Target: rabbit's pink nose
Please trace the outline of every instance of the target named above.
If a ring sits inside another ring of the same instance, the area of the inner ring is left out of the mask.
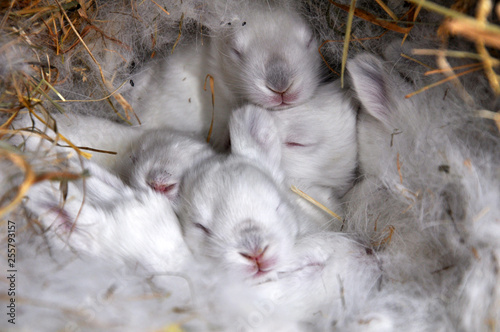
[[[246,259],[250,261],[254,262],[259,266],[262,261],[263,261],[263,257],[268,248],[268,246],[267,245],[264,249],[260,248],[255,249],[250,253],[240,252],[239,254]]]
[[[282,95],[284,94],[289,90],[290,86],[289,86],[282,88],[274,88],[267,86],[268,89],[274,93],[278,95]]]
[[[267,245],[264,249],[260,248],[260,247],[254,250],[249,253],[241,252],[239,254],[246,259],[251,262],[252,266],[250,267],[249,271],[254,277],[258,277],[266,274],[273,270],[273,268],[277,262],[276,257],[269,257],[269,254],[266,254],[268,248]]]

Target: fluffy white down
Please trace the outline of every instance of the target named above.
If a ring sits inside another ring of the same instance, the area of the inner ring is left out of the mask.
[[[485,331],[489,329],[489,322],[498,320],[500,316],[498,304],[498,251],[500,192],[498,166],[500,140],[495,128],[483,120],[475,118],[471,108],[457,98],[453,92],[445,89],[434,89],[427,94],[407,99],[402,97],[413,89],[394,72],[391,75],[380,59],[368,54],[357,56],[348,66],[356,93],[363,106],[358,128],[360,165],[363,177],[347,196],[347,216],[346,231],[358,234],[378,252],[384,273],[384,283],[400,289],[401,294],[410,290],[417,293],[419,298],[446,313],[446,320],[430,325],[429,329],[444,329]]]

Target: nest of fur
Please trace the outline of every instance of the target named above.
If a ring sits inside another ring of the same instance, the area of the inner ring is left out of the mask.
[[[82,175],[66,172],[64,160],[23,150],[23,146],[13,147],[5,142],[13,135],[44,135],[43,128],[12,128],[11,124],[20,111],[40,116],[52,112],[74,112],[93,115],[132,125],[140,124],[140,120],[121,91],[124,86],[133,84],[133,74],[150,61],[167,57],[180,45],[190,43],[202,43],[223,24],[235,20],[245,9],[246,1],[238,0],[207,1],[203,0],[149,0],[137,1],[109,0],[43,0],[33,1],[12,0],[0,2],[0,152],[1,182],[0,197],[1,237],[4,242],[7,220],[30,219],[22,208],[22,200],[32,184],[53,179],[75,179]],[[304,0],[300,1],[276,0],[277,5],[296,7],[312,26],[320,42],[318,51],[323,59],[328,79],[343,78],[346,60],[361,52],[367,51],[382,55],[389,44],[400,40],[405,52],[404,57],[421,64],[426,76],[416,79],[421,88],[414,93],[424,93],[435,85],[452,83],[467,103],[474,103],[479,115],[494,120],[500,131],[499,101],[500,89],[498,70],[500,66],[500,3],[490,7],[491,1],[459,0],[440,1],[439,5],[429,1],[407,0],[358,0],[355,4],[356,10],[349,14],[349,8],[356,1],[340,0]],[[35,231],[37,236],[44,237],[41,230],[34,221],[21,231]],[[74,151],[86,159],[93,152],[74,146]],[[51,143],[73,145],[63,139]],[[405,42],[411,42],[411,49],[403,47]],[[50,128],[57,128],[57,123],[49,123]]]

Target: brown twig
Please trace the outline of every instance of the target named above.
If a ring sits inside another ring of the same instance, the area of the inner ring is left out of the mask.
[[[401,27],[396,24],[382,20],[378,18],[374,15],[362,9],[356,8],[354,11],[354,16],[358,17],[367,21],[371,23],[392,31],[404,34],[410,32],[411,28],[407,28]],[[333,1],[334,0],[329,0],[330,3],[339,8],[343,10],[348,12],[350,7],[345,5],[339,4]]]

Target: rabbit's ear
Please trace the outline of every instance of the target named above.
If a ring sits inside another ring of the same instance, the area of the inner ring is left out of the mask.
[[[101,220],[96,214],[97,212],[91,204],[87,204],[84,200],[81,185],[73,182],[65,183],[44,181],[31,187],[25,201],[25,206],[37,216],[46,232],[47,237],[54,246],[72,248],[80,252],[91,252],[92,242],[90,238],[94,232],[99,232],[99,229],[94,229],[97,222]]]
[[[355,91],[365,110],[371,115],[388,126],[390,119],[392,105],[391,100],[391,91],[390,80],[386,79],[388,75],[380,59],[370,54],[361,54],[349,62],[347,66],[350,74]]]
[[[51,181],[45,181],[32,186],[29,190],[25,204],[28,209],[38,216],[41,223],[58,242],[78,250],[89,252],[95,247],[95,238],[100,237],[102,229],[107,226],[105,209],[111,209],[124,200],[132,198],[133,193],[114,175],[92,163],[83,164],[87,169],[89,176],[84,175],[82,179],[67,182]]]
[[[77,214],[72,211],[75,208],[73,200],[71,198],[66,206],[65,196],[67,197],[69,191],[74,192],[74,185],[61,182],[53,182],[45,181],[31,187],[27,196],[26,205],[27,208],[38,216],[44,227],[52,229],[59,233],[65,233],[69,234],[72,230],[74,220]],[[79,197],[74,200],[81,198]]]
[[[382,62],[383,61],[376,56],[366,53],[357,56],[347,64],[352,83],[355,91],[365,111],[389,128],[397,128],[405,109],[407,109],[411,100],[405,98],[405,95],[411,91],[409,84],[402,79],[398,72],[390,74]]]
[[[263,108],[253,105],[247,105],[233,112],[230,122],[231,152],[252,160],[261,167],[264,167],[273,177],[276,181],[281,182],[284,176],[281,170],[281,145],[278,134],[278,130],[271,115]]]

